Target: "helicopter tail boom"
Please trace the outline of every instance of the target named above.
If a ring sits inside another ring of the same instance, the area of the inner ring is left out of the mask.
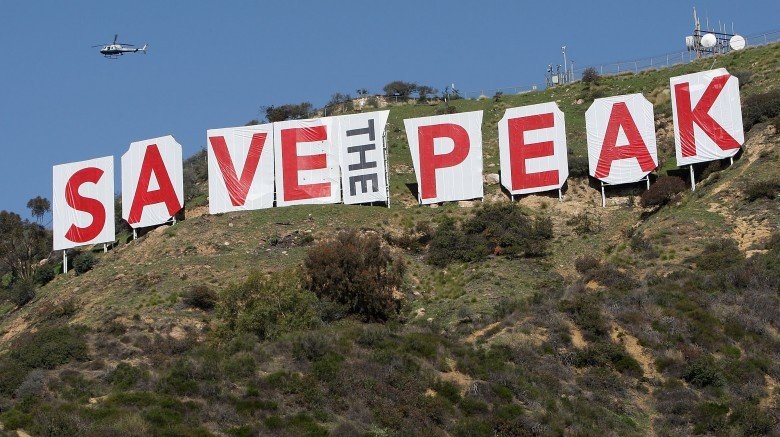
[[[149,45],[145,44],[144,45],[141,49],[141,50],[145,55],[147,52],[147,46]]]

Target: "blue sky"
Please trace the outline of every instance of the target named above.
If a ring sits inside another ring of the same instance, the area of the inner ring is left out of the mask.
[[[780,1],[731,2],[727,1],[588,2],[450,1],[230,2],[160,1],[138,2],[13,2],[5,0],[0,1],[0,132],[2,136],[0,163],[0,208],[26,214],[25,201],[39,194],[51,199],[51,166],[113,154],[118,174],[120,158],[131,142],[171,134],[183,145],[185,158],[204,146],[206,129],[240,125],[259,116],[260,106],[306,101],[321,107],[334,92],[353,93],[358,87],[378,92],[385,83],[398,79],[427,84],[440,89],[452,81],[464,92],[542,82],[546,65],[561,63],[560,46],[565,44],[577,67],[643,57],[684,49],[684,37],[691,31],[693,6],[714,25],[719,19],[734,24],[736,31],[746,35],[780,28]],[[109,61],[89,46],[110,41],[117,32],[124,43],[149,44],[149,55],[131,55]]]

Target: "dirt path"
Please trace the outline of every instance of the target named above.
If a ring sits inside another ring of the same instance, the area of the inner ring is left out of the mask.
[[[494,322],[480,329],[475,331],[466,338],[465,342],[469,344],[473,344],[474,343],[485,335],[489,331],[500,325],[501,322]]]
[[[644,376],[648,379],[662,382],[666,379],[656,370],[652,356],[639,344],[638,339],[621,328],[617,323],[612,322],[610,336],[613,342],[624,346],[629,355],[639,363],[642,368]],[[659,415],[655,409],[653,397],[654,387],[652,383],[646,383],[647,393],[636,392],[637,399],[637,403],[642,410],[647,414],[649,420],[648,435],[656,435],[654,427],[654,421]]]
[[[569,329],[571,337],[571,341],[573,346],[578,349],[583,349],[587,347],[587,343],[582,333],[577,326],[570,322],[569,323]]]

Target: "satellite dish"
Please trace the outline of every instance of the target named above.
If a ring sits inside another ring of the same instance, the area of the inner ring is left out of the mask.
[[[688,50],[692,50],[694,47],[694,37],[692,36],[686,36],[685,39],[685,43],[686,47]]]
[[[746,41],[744,37],[740,35],[736,35],[732,36],[729,41],[729,45],[732,50],[739,50],[744,49],[746,45]]]
[[[717,39],[715,35],[711,33],[709,33],[704,35],[701,39],[701,45],[706,48],[711,48],[715,46],[717,42]]]

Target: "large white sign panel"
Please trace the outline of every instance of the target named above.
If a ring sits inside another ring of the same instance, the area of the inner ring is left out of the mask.
[[[354,204],[387,201],[386,167],[383,138],[388,117],[390,111],[378,111],[360,114],[337,116],[334,124],[340,150],[341,174],[341,181],[343,193],[343,203],[348,204]]]
[[[652,105],[641,93],[596,99],[586,112],[586,126],[590,175],[608,184],[619,184],[637,182],[656,168],[658,163],[653,111]]]
[[[744,136],[738,79],[728,73],[725,68],[712,70],[670,78],[677,166],[728,158],[735,155],[744,143]]]
[[[408,119],[404,120],[407,137],[418,184],[418,198],[421,204],[426,204],[479,198],[483,197],[482,173],[483,169],[481,124],[483,115],[482,111]]]
[[[114,180],[113,157],[109,156],[90,160],[53,166],[53,250],[61,250],[79,246],[111,242],[115,241],[114,198]]]
[[[501,184],[512,194],[524,194],[552,190],[561,188],[568,177],[567,148],[564,115],[555,102],[538,104],[507,109],[504,116],[498,124],[501,177]]]
[[[273,123],[276,178],[277,206],[284,206],[304,204],[324,204],[339,203],[340,196],[339,150],[333,128],[333,116],[315,119],[286,121]]]
[[[274,198],[274,165],[273,124],[218,129],[207,130],[208,177],[209,185],[209,213],[214,214],[235,211],[269,208],[273,206]]]
[[[122,217],[134,228],[146,227],[164,223],[171,219],[183,206],[183,183],[182,148],[171,135],[132,143],[129,149],[121,158],[122,176]]]

